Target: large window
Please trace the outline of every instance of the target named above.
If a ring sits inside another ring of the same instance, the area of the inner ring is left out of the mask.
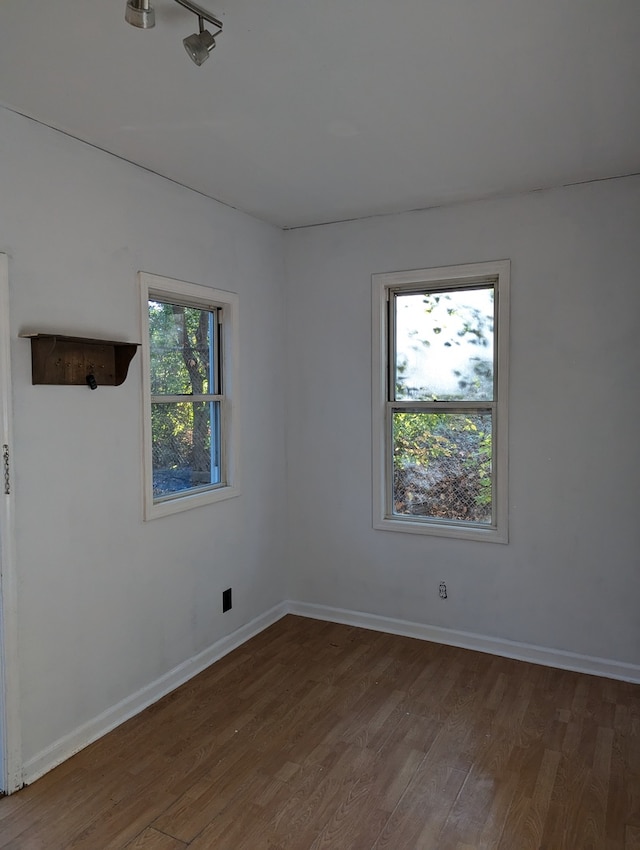
[[[373,416],[374,452],[374,526],[378,528],[507,542],[507,433],[509,261],[373,275],[374,355]]]
[[[236,495],[234,483],[232,398],[235,394],[233,378],[236,298],[233,294],[147,274],[140,273],[143,322],[143,362],[145,394],[145,515],[147,519]]]

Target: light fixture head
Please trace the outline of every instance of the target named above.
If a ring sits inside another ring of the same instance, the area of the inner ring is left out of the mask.
[[[192,0],[174,0],[180,5],[198,17],[199,31],[182,40],[186,51],[194,63],[198,66],[202,65],[216,45],[214,35],[203,27],[205,21],[216,27],[215,35],[222,33],[223,23]],[[150,0],[127,0],[125,18],[128,23],[138,28],[147,29],[155,26],[155,13]]]
[[[133,26],[144,29],[155,27],[155,12],[150,4],[150,0],[127,0],[125,16],[125,20]]]
[[[215,40],[212,34],[206,29],[201,29],[199,33],[195,33],[183,39],[183,44],[188,55],[197,66],[201,66],[206,60],[211,52],[215,47]]]

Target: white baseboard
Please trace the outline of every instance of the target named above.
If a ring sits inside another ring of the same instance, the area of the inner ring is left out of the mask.
[[[288,600],[285,611],[292,614],[420,639],[459,647],[543,665],[640,684],[640,666],[619,661],[587,656],[571,652],[522,643],[434,626],[398,620],[377,615]]]
[[[377,615],[294,601],[286,601],[275,607],[193,657],[182,663],[161,677],[105,711],[34,756],[23,767],[23,782],[28,785],[88,745],[157,701],[283,617],[287,613],[450,645],[563,669],[621,680],[640,684],[640,666],[558,650],[433,626],[388,618]]]
[[[31,783],[85,747],[157,701],[283,617],[287,612],[287,605],[283,602],[252,621],[176,667],[155,681],[113,706],[37,754],[23,765],[23,780],[26,785]]]

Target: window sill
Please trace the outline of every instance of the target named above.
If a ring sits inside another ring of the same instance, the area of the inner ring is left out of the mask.
[[[506,531],[493,527],[483,528],[478,526],[468,527],[454,523],[420,521],[397,518],[384,517],[380,519],[374,520],[373,527],[378,530],[427,535],[464,540],[508,544],[508,537]]]
[[[174,514],[211,504],[231,499],[240,496],[238,487],[226,486],[202,492],[182,495],[175,498],[157,502],[145,506],[145,520],[147,521]]]

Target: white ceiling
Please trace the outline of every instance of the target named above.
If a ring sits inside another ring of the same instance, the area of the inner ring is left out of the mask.
[[[0,0],[0,103],[237,208],[287,228],[640,172],[640,0],[305,0],[201,0],[201,4],[225,25],[210,59],[199,69],[186,56],[180,40],[197,28],[197,18],[171,0],[154,0],[156,28],[144,31],[127,25],[124,19],[125,0]]]

